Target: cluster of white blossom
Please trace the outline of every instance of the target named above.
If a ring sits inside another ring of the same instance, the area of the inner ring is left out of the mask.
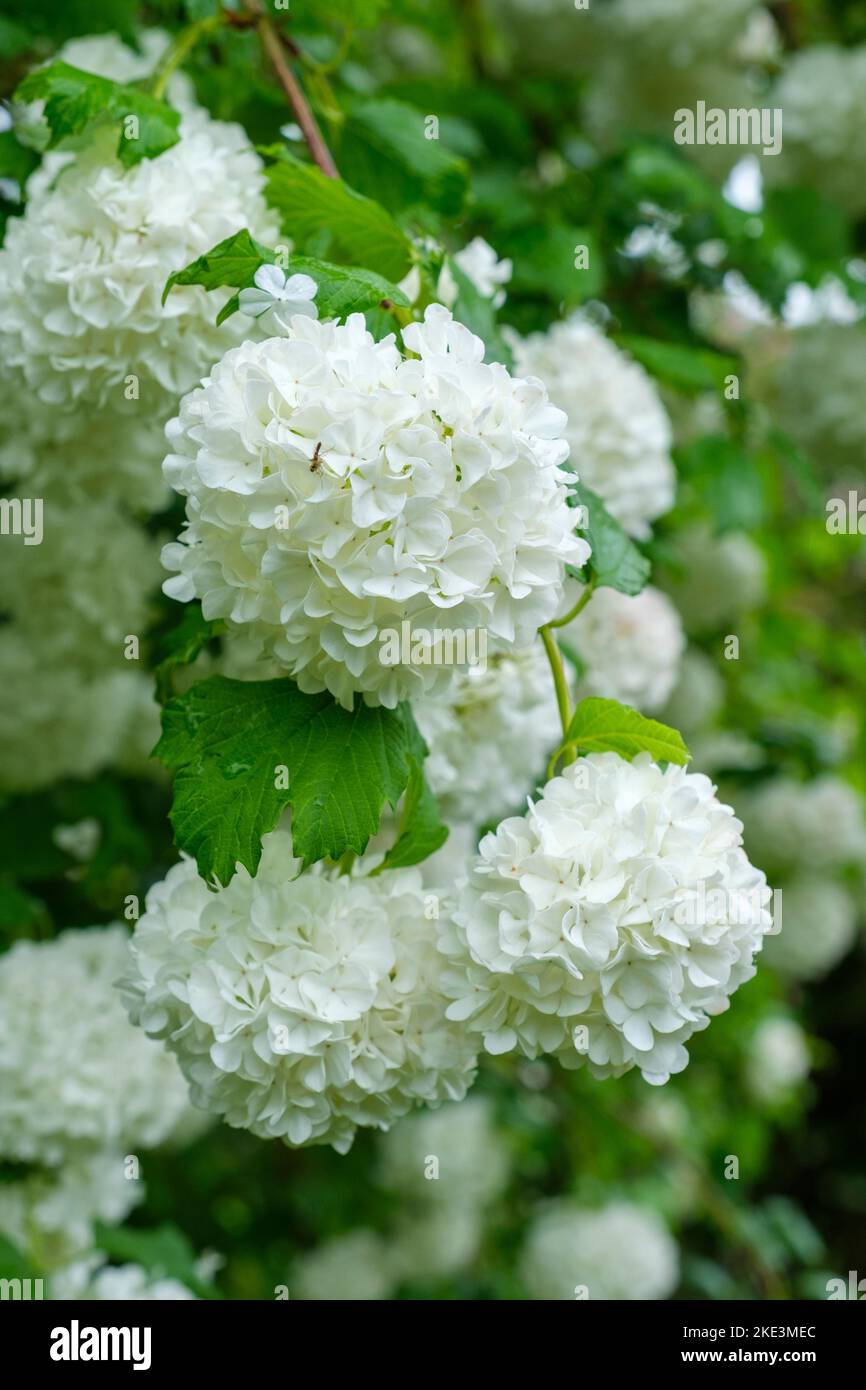
[[[633,537],[648,537],[651,523],[670,509],[674,503],[675,475],[671,455],[671,426],[654,383],[643,367],[618,348],[587,318],[579,315],[554,324],[548,331],[514,341],[515,369],[521,376],[538,377],[545,383],[552,402],[567,413],[565,434],[570,450],[571,463],[582,482],[599,494],[609,510]]]
[[[14,1160],[57,1165],[72,1157],[122,1145],[126,1152],[157,1146],[190,1129],[191,1118],[186,1086],[174,1059],[129,1024],[116,991],[117,978],[129,967],[127,931],[121,925],[67,931],[49,942],[17,941],[0,959],[0,1155]]]
[[[845,48],[829,44],[816,44],[789,55],[767,103],[783,110],[784,147],[780,158],[767,162],[778,167],[768,169],[770,178],[818,189],[855,217],[866,211],[866,118],[860,96],[866,77],[866,46]]]
[[[767,579],[767,563],[762,551],[745,533],[731,531],[716,535],[707,524],[696,523],[678,532],[674,553],[676,568],[671,567],[664,579],[665,589],[673,599],[689,633],[710,632],[743,613],[761,605],[766,595]]]
[[[579,656],[582,667],[578,682],[577,697],[594,696],[618,700],[646,713],[656,713],[670,695],[675,685],[686,640],[676,608],[666,596],[649,585],[636,596],[628,596],[609,588],[598,589],[579,615],[559,630],[559,637]]]
[[[666,1298],[674,1292],[679,1278],[679,1255],[676,1243],[656,1212],[620,1200],[597,1210],[582,1208],[567,1199],[549,1203],[537,1214],[529,1230],[521,1259],[521,1275],[530,1298],[544,1300],[645,1300]]]
[[[500,259],[494,250],[484,238],[477,236],[455,254],[452,259],[482,297],[491,301],[495,310],[501,308],[506,300],[506,286],[511,279],[513,267],[511,260],[506,258]],[[458,294],[458,287],[455,279],[446,263],[443,268],[436,291],[442,303],[452,308]]]
[[[280,1137],[292,1146],[327,1142],[340,1152],[348,1151],[359,1125],[386,1129],[416,1104],[463,1098],[474,1077],[475,1049],[462,1027],[446,1020],[433,918],[441,909],[439,895],[426,895],[418,869],[394,870],[369,878],[361,864],[348,876],[319,864],[302,873],[286,829],[266,835],[256,877],[240,868],[228,886],[212,892],[186,859],[151,890],[132,942],[134,966],[124,985],[132,1020],[176,1053],[197,1105],[263,1137]]]
[[[305,1301],[371,1301],[387,1299],[393,1291],[395,1279],[386,1242],[373,1231],[361,1228],[333,1238],[300,1257],[295,1263],[290,1296]]]
[[[430,751],[424,772],[447,821],[480,826],[497,816],[519,807],[544,771],[546,761],[558,741],[560,725],[549,666],[540,641],[529,649],[490,653],[485,667],[475,665],[462,672],[442,695],[422,697],[413,703],[413,712]]]
[[[749,854],[768,869],[794,869],[801,865],[804,847],[808,845],[809,870],[820,872],[850,865],[866,865],[866,806],[862,797],[850,784],[829,773],[807,782],[800,782],[790,777],[774,777],[742,801]]]
[[[823,474],[844,483],[849,477],[852,487],[862,479],[862,461],[866,447],[866,414],[862,386],[866,369],[866,331],[862,324],[825,322],[799,329],[789,335],[785,352],[775,372],[773,406],[782,425],[809,454]]]
[[[56,1272],[50,1279],[50,1296],[53,1301],[171,1301],[194,1300],[197,1296],[177,1279],[153,1274],[141,1266],[132,1263],[116,1266],[104,1262],[104,1256],[94,1253]]]
[[[509,818],[483,840],[454,917],[442,923],[440,946],[451,962],[442,984],[454,1001],[447,1014],[482,1034],[487,1051],[500,1054],[519,1047],[529,1058],[552,1052],[569,1068],[587,1063],[595,1076],[619,1075],[637,1065],[646,1080],[659,1085],[688,1064],[685,1042],[728,1005],[729,996],[755,973],[753,960],[772,921],[766,907],[770,894],[764,875],[752,867],[741,847],[741,824],[728,806],[718,803],[709,779],[671,764],[664,771],[643,753],[630,764],[611,752],[578,759],[548,784],[524,817]]]
[[[760,1024],[750,1040],[746,1064],[746,1077],[750,1090],[760,1100],[772,1105],[786,1099],[809,1074],[811,1063],[807,1040],[802,1028],[794,1019],[782,1016],[770,1016]]]
[[[820,979],[836,966],[851,950],[857,938],[858,915],[855,901],[845,887],[831,876],[811,872],[801,875],[797,874],[781,888],[781,931],[766,940],[765,962],[783,977],[794,981],[809,982]]]
[[[96,1222],[119,1224],[144,1196],[142,1182],[131,1174],[125,1156],[118,1151],[106,1150],[68,1158],[57,1168],[39,1167],[18,1180],[0,1183],[0,1232],[40,1270],[50,1272],[93,1249]]]
[[[484,344],[436,304],[423,319],[402,330],[411,357],[402,356],[391,336],[376,343],[359,314],[338,325],[295,316],[287,336],[244,345],[225,354],[200,389],[187,395],[168,431],[175,452],[164,463],[169,482],[187,499],[187,524],[180,541],[166,548],[165,563],[180,572],[165,584],[166,593],[183,601],[201,597],[204,613],[254,634],[306,692],[328,690],[348,708],[359,690],[369,702],[393,706],[402,698],[446,687],[457,669],[436,660],[435,632],[485,629],[502,643],[526,645],[557,609],[567,562],[582,564],[590,549],[575,533],[567,499],[562,412],[550,405],[541,382],[515,379],[500,365],[483,363]],[[424,648],[407,654],[398,647],[405,630]],[[381,642],[386,633],[396,633],[398,648],[389,654]]]

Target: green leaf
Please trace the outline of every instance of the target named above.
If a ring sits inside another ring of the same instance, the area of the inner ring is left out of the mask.
[[[408,300],[402,291],[373,271],[333,264],[308,256],[289,256],[284,262],[285,275],[307,274],[317,282],[316,303],[320,319],[344,318],[352,313],[377,310],[385,300],[402,307],[408,307]],[[276,263],[277,253],[255,241],[246,230],[240,230],[183,269],[169,277],[163,293],[163,302],[174,286],[198,284],[209,290],[227,286],[239,291],[253,285],[255,274],[261,265]],[[235,293],[219,311],[216,321],[219,325],[239,308],[239,296]]]
[[[449,831],[440,818],[438,803],[425,779],[422,763],[413,763],[396,841],[388,851],[383,862],[374,873],[378,873],[390,868],[405,867],[422,862],[442,846],[448,838]]]
[[[268,200],[281,216],[286,233],[299,248],[310,251],[315,240],[315,252],[339,263],[366,266],[393,281],[399,281],[411,268],[411,244],[405,234],[387,211],[378,203],[360,194],[338,179],[328,178],[316,167],[302,163],[281,147],[272,147],[263,153],[277,155],[277,161],[266,170]]]
[[[661,382],[688,393],[696,393],[709,390],[720,391],[724,388],[726,377],[737,373],[738,367],[736,359],[709,350],[688,345],[670,343],[633,335],[619,335],[615,340]]]
[[[290,679],[244,682],[217,676],[199,683],[166,705],[162,715],[163,735],[154,752],[176,773],[171,818],[178,847],[195,856],[203,878],[229,882],[239,862],[253,874],[261,856],[261,837],[273,828],[286,805],[292,805],[293,850],[308,862],[362,852],[377,828],[385,801],[394,807],[426,750],[407,704],[392,711],[359,703],[352,713],[339,706],[329,694],[304,695]]]
[[[589,524],[578,528],[590,544],[593,555],[580,571],[568,566],[570,574],[585,583],[593,579],[597,587],[610,587],[626,595],[633,596],[641,592],[649,578],[650,564],[620,525],[610,514],[597,494],[583,484],[575,481],[570,488],[569,506],[582,508]]]
[[[34,150],[22,144],[11,129],[0,133],[0,177],[9,178],[23,186],[29,175],[39,162],[39,156]]]
[[[140,1265],[156,1278],[172,1278],[182,1283],[201,1298],[206,1299],[219,1297],[213,1287],[197,1274],[195,1251],[186,1236],[176,1227],[168,1223],[152,1229],[140,1229],[132,1227],[110,1227],[98,1222],[96,1226],[96,1246],[114,1261],[130,1262]]]
[[[453,310],[454,316],[485,343],[486,351],[485,360],[504,363],[509,369],[513,364],[513,355],[503,336],[491,300],[484,298],[452,258],[447,264],[458,288],[458,297]]]
[[[341,168],[353,184],[395,212],[424,202],[446,215],[456,215],[463,206],[468,184],[468,168],[464,160],[450,151],[440,139],[427,139],[425,132],[426,115],[401,101],[386,98],[363,101],[352,106],[341,130],[338,160]]]
[[[0,1279],[25,1279],[39,1277],[39,1272],[33,1265],[27,1256],[22,1253],[4,1234],[0,1233]]]
[[[179,668],[192,663],[205,647],[225,629],[221,621],[204,619],[201,606],[197,604],[190,604],[185,607],[179,623],[168,632],[161,635],[154,644],[153,658],[157,697],[162,704],[170,697],[173,687],[173,673]]]
[[[549,225],[534,225],[523,228],[509,237],[504,249],[514,262],[512,285],[515,292],[542,296],[567,305],[576,305],[599,293],[604,284],[605,275],[603,258],[596,238],[588,229],[561,223]],[[587,254],[587,266],[578,268],[575,263],[585,246]]]
[[[629,761],[643,751],[649,752],[654,760],[685,765],[690,755],[681,735],[675,730],[642,715],[632,708],[616,701],[591,697],[577,704],[564,744],[575,745],[581,753],[612,751]]]
[[[146,158],[154,158],[178,142],[180,113],[137,87],[113,82],[58,61],[29,73],[15,91],[15,100],[25,102],[42,99],[45,104],[45,115],[51,130],[49,149],[70,137],[81,135],[97,124],[114,123],[120,127],[117,155],[124,167],[130,167]],[[136,118],[138,129],[134,136],[127,136],[126,120],[129,116]]]
[[[50,924],[50,918],[45,905],[42,901],[10,882],[0,880],[0,938],[7,943],[20,937],[38,937]]]

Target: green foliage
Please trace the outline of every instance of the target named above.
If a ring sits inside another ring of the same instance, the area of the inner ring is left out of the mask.
[[[327,694],[306,695],[290,679],[244,682],[217,676],[197,684],[163,708],[163,735],[154,752],[176,774],[171,819],[178,847],[195,857],[203,878],[228,883],[239,863],[253,874],[261,856],[261,837],[274,828],[282,811],[291,804],[294,853],[309,863],[325,858],[338,860],[347,852],[361,854],[377,828],[385,802],[394,807],[426,750],[406,704],[393,711],[368,707],[359,700],[354,711],[346,711]]]
[[[617,342],[663,383],[686,393],[709,391],[721,392],[725,384],[725,378],[737,372],[736,359],[702,348],[689,345],[664,342],[633,335],[621,335]]]
[[[90,74],[59,61],[33,71],[19,84],[14,99],[24,102],[43,100],[45,113],[50,129],[49,148],[54,147],[91,132],[94,127],[109,124],[120,128],[116,156],[127,169],[146,158],[155,158],[178,142],[180,114],[166,103],[133,86],[116,83],[102,77]],[[138,124],[133,134],[130,117]]]
[[[425,202],[444,215],[454,215],[462,209],[468,185],[468,168],[464,160],[450,151],[445,142],[425,136],[425,115],[405,103],[389,98],[363,101],[353,104],[340,132],[338,162],[346,178],[362,192],[376,199],[393,212]]]
[[[153,658],[157,695],[162,703],[172,694],[174,672],[193,661],[224,629],[224,624],[218,621],[204,619],[200,604],[187,604],[177,625],[160,636],[154,644]]]
[[[218,1296],[212,1285],[198,1275],[196,1254],[187,1237],[175,1225],[165,1224],[151,1230],[134,1227],[115,1228],[98,1222],[96,1237],[98,1248],[116,1263],[134,1263],[140,1265],[155,1279],[172,1279],[181,1282],[199,1298],[208,1299]]]
[[[426,780],[421,762],[413,762],[406,792],[396,840],[387,853],[377,873],[387,869],[405,867],[420,863],[444,844],[448,836],[448,829],[442,821],[437,801]]]
[[[607,510],[598,495],[582,483],[574,481],[569,490],[569,506],[582,509],[587,524],[576,527],[590,545],[592,553],[586,564],[580,570],[569,567],[570,574],[584,583],[593,582],[596,587],[609,587],[629,596],[637,595],[646,585],[650,572],[650,564],[620,525]]]
[[[611,751],[630,761],[641,752],[648,752],[655,761],[684,764],[689,760],[690,755],[681,735],[675,730],[640,714],[635,710],[616,701],[592,697],[579,702],[572,717],[564,744],[575,746],[582,754]]]

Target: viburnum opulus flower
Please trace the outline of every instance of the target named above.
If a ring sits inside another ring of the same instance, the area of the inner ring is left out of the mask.
[[[174,451],[164,463],[169,481],[187,500],[187,524],[179,542],[166,548],[165,563],[179,573],[164,585],[167,593],[183,601],[201,598],[204,614],[250,633],[308,693],[326,689],[349,708],[357,691],[371,704],[394,705],[403,698],[447,687],[457,669],[446,648],[433,646],[435,633],[484,632],[504,644],[527,645],[560,604],[566,563],[582,564],[590,549],[576,534],[567,499],[563,413],[550,405],[541,382],[513,378],[502,365],[483,363],[484,345],[439,305],[429,306],[424,321],[404,328],[405,357],[390,336],[376,343],[359,314],[338,325],[295,316],[287,335],[229,350],[200,388],[187,395],[167,431]]]
[[[40,1270],[50,1271],[93,1249],[97,1222],[118,1225],[144,1196],[144,1186],[139,1178],[134,1177],[122,1151],[106,1150],[67,1158],[56,1168],[47,1167],[25,1168],[19,1177],[0,1183],[0,1232]]]
[[[675,1290],[679,1275],[679,1248],[656,1212],[619,1200],[599,1209],[582,1208],[564,1199],[549,1203],[539,1211],[529,1229],[520,1262],[521,1275],[531,1298],[545,1300],[642,1300],[666,1298]]]
[[[585,484],[600,495],[608,509],[630,534],[641,539],[650,534],[650,523],[673,507],[675,489],[671,426],[654,383],[643,367],[609,341],[601,330],[584,316],[576,316],[514,342],[515,370],[523,376],[539,377],[546,385],[552,401],[567,413],[566,433],[573,468]]]
[[[667,596],[648,586],[636,596],[628,596],[609,588],[599,588],[579,615],[560,630],[560,636],[579,657],[583,666],[578,683],[580,696],[595,696],[618,700],[645,712],[655,712],[662,706],[674,688],[685,643],[685,637],[677,610]]]
[[[866,168],[863,161],[866,144],[866,121],[860,96],[866,77],[866,45],[845,47],[829,44],[819,44],[786,55],[785,63],[767,103],[784,111],[784,147],[780,157],[767,162],[778,167],[766,170],[772,182],[814,187],[855,217],[866,211]]]
[[[17,941],[0,960],[0,1157],[58,1165],[70,1157],[121,1145],[131,1149],[154,1147],[189,1129],[191,1117],[186,1086],[174,1058],[129,1025],[115,987],[128,962],[128,932],[119,925],[66,931],[50,942]]]
[[[417,1104],[462,1098],[474,1078],[475,1050],[463,1027],[446,1019],[434,925],[440,898],[426,892],[418,869],[393,870],[370,878],[358,869],[349,876],[317,864],[301,874],[287,830],[265,836],[262,859],[255,878],[241,868],[227,886],[213,893],[198,875],[194,863],[185,859],[151,890],[133,940],[134,967],[124,988],[133,1021],[164,1042],[177,1056],[198,1105],[262,1137],[280,1137],[292,1146],[327,1142],[340,1152],[348,1151],[358,1127],[386,1128]]]
[[[786,979],[805,982],[821,979],[843,960],[857,940],[858,913],[856,903],[843,884],[826,874],[808,872],[796,875],[781,888],[781,931],[769,937],[766,944],[766,964]]]
[[[178,1301],[195,1300],[197,1295],[178,1279],[156,1275],[142,1266],[132,1263],[112,1265],[97,1251],[55,1272],[49,1282],[51,1301]]]
[[[709,779],[672,765],[663,770],[643,753],[630,764],[611,752],[580,758],[548,783],[524,816],[509,818],[483,839],[455,913],[443,922],[440,946],[452,961],[443,985],[454,1001],[448,1014],[482,1035],[487,1050],[498,1054],[518,1048],[529,1057],[552,1052],[569,1068],[587,1063],[594,1076],[620,1075],[636,1065],[646,1080],[659,1085],[688,1064],[685,1042],[727,1006],[730,994],[754,973],[753,959],[770,924],[766,878],[750,864],[741,847],[741,825],[729,807],[718,802]]]

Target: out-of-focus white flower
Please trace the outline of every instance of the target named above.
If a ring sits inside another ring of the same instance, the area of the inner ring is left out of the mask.
[[[492,653],[485,669],[470,666],[442,696],[423,697],[413,704],[413,713],[431,753],[424,766],[427,780],[438,797],[445,819],[477,826],[521,806],[544,772],[546,761],[559,739],[559,720],[551,673],[540,641],[522,651]]]
[[[359,1125],[385,1129],[416,1105],[463,1098],[474,1077],[475,1051],[462,1026],[447,1021],[430,904],[418,869],[390,871],[370,879],[359,865],[350,877],[318,865],[301,874],[288,831],[277,830],[264,838],[261,864],[254,879],[241,867],[227,887],[212,893],[187,859],[150,891],[133,939],[134,968],[124,985],[132,1019],[176,1053],[197,1105],[263,1137],[280,1137],[293,1146],[325,1142],[346,1153]]]
[[[455,254],[453,259],[482,297],[490,300],[495,309],[502,307],[506,299],[505,287],[511,279],[513,267],[511,259],[499,259],[493,248],[481,236],[477,236]]]
[[[442,984],[454,1001],[448,1015],[483,1034],[486,1050],[495,1054],[518,1048],[530,1057],[552,1052],[569,1068],[587,1063],[595,1076],[619,1075],[637,1065],[648,1082],[661,1084],[689,1063],[685,1042],[727,1006],[731,994],[755,973],[753,959],[771,925],[766,878],[750,864],[741,847],[741,825],[729,807],[718,803],[710,780],[671,764],[664,771],[643,753],[630,764],[610,752],[579,759],[550,781],[525,816],[509,818],[484,839],[452,920],[443,921],[440,946],[453,963]]]
[[[131,1176],[126,1158],[121,1152],[106,1151],[87,1156],[68,1158],[56,1169],[40,1168],[17,1181],[0,1183],[0,1232],[41,1270],[50,1272],[93,1248],[96,1222],[119,1224],[144,1197],[144,1189],[141,1180]]]
[[[750,854],[761,864],[771,869],[794,869],[801,865],[807,847],[809,869],[817,872],[866,862],[866,810],[862,796],[848,783],[833,775],[827,774],[804,783],[788,777],[775,778],[744,799],[742,805],[746,839]]]
[[[429,1112],[423,1112],[407,1117],[380,1141],[382,1182],[388,1189],[417,1202],[460,1207],[484,1207],[499,1196],[508,1179],[510,1164],[508,1152],[496,1128],[490,1101],[479,1096]]]
[[[294,317],[288,335],[228,351],[201,388],[187,396],[167,430],[174,450],[164,465],[171,485],[188,499],[186,530],[163,554],[167,567],[178,571],[164,589],[182,602],[200,596],[206,617],[223,617],[232,629],[246,629],[309,693],[327,689],[348,708],[359,691],[369,703],[392,707],[402,698],[448,687],[466,656],[437,656],[436,634],[485,630],[502,644],[527,645],[560,603],[566,563],[582,564],[589,546],[575,535],[567,497],[562,413],[550,404],[541,383],[512,378],[502,365],[483,363],[483,344],[439,305],[430,305],[423,321],[404,328],[403,339],[413,358],[403,358],[391,336],[376,343],[358,314],[339,325]]]
[[[670,423],[652,379],[641,366],[619,349],[587,318],[576,316],[553,325],[546,333],[536,333],[514,342],[515,370],[523,376],[541,378],[548,390],[551,401],[565,411],[568,418],[565,434],[570,448],[571,464],[585,484],[600,495],[608,509],[631,535],[641,538],[650,534],[650,523],[673,507],[676,480],[670,454],[672,442]]]
[[[263,167],[241,127],[213,121],[202,109],[183,110],[180,141],[158,157],[124,169],[103,143],[117,137],[110,132],[77,154],[51,152],[28,181],[25,214],[9,221],[0,261],[0,348],[6,372],[23,398],[37,398],[43,410],[92,414],[96,408],[124,409],[132,389],[147,415],[167,417],[173,399],[193,386],[210,364],[250,329],[247,319],[234,315],[218,328],[213,319],[229,291],[209,293],[199,286],[178,287],[161,303],[167,278],[243,226],[266,245],[277,239],[278,223],[263,201]]]
[[[387,1299],[392,1291],[394,1281],[387,1248],[381,1238],[373,1231],[358,1229],[328,1241],[296,1261],[290,1295],[304,1301],[370,1301]]]
[[[539,1212],[529,1230],[521,1260],[521,1274],[530,1297],[543,1300],[635,1300],[664,1299],[674,1292],[679,1278],[679,1255],[677,1245],[659,1217],[652,1211],[624,1202],[616,1202],[598,1210],[584,1209],[564,1200],[549,1204]]]
[[[99,845],[102,833],[99,821],[93,817],[86,817],[76,823],[57,825],[52,832],[52,838],[57,845],[74,859],[84,864],[93,857]]]
[[[477,1256],[483,1234],[482,1212],[477,1208],[437,1204],[427,1209],[401,1214],[389,1243],[389,1264],[396,1281],[445,1278],[467,1268]]]
[[[816,188],[856,217],[866,209],[866,117],[860,95],[866,81],[866,45],[846,48],[820,43],[787,55],[782,71],[768,99],[768,105],[783,109],[784,147],[780,157],[765,162],[773,167],[766,172],[774,181]]]
[[[173,1301],[196,1300],[196,1295],[185,1285],[175,1278],[156,1276],[141,1266],[131,1263],[118,1266],[101,1263],[104,1257],[97,1252],[55,1273],[50,1279],[50,1296],[53,1301]]]
[[[17,941],[0,960],[0,1156],[55,1165],[70,1158],[121,1145],[127,1153],[165,1143],[189,1113],[187,1090],[176,1063],[168,1053],[129,1025],[115,988],[119,975],[129,967],[127,932],[121,925],[66,931],[48,942]]]
[[[747,535],[732,531],[715,536],[707,525],[696,524],[681,531],[676,538],[676,571],[665,574],[664,585],[680,612],[687,631],[697,633],[709,632],[749,609],[760,606],[766,596],[767,566],[763,553]]]
[[[862,480],[862,461],[866,447],[866,405],[862,389],[866,364],[866,329],[859,323],[824,322],[795,331],[789,338],[786,353],[777,366],[771,407],[783,428],[807,451],[825,476],[849,476],[854,484]]]
[[[606,588],[598,589],[578,617],[559,630],[559,635],[579,656],[584,667],[579,676],[578,697],[595,696],[617,700],[647,713],[655,713],[670,695],[675,684],[685,643],[685,638],[678,612],[666,595],[650,586],[634,597]]]
[[[612,0],[600,7],[595,20],[609,37],[621,44],[633,44],[638,52],[648,50],[663,56],[673,65],[685,67],[702,58],[715,56],[719,49],[741,37],[754,12],[759,9],[762,0],[729,0],[721,6],[714,0]]]
[[[293,274],[287,277],[283,269],[277,265],[267,264],[259,267],[254,276],[255,285],[241,290],[239,294],[239,309],[252,318],[260,318],[271,310],[275,311],[274,316],[279,327],[284,328],[293,314],[314,318],[318,318],[318,309],[314,301],[318,288],[316,281],[306,274]]]
[[[806,982],[821,979],[848,954],[857,939],[857,911],[855,902],[845,888],[831,878],[810,874],[801,878],[795,878],[781,889],[781,932],[768,937],[765,946],[765,962],[785,978]]]
[[[773,1103],[790,1094],[809,1073],[811,1065],[806,1037],[801,1027],[791,1018],[776,1017],[767,1019],[759,1025],[750,1042],[747,1063],[747,1080],[752,1093],[760,1100]]]

